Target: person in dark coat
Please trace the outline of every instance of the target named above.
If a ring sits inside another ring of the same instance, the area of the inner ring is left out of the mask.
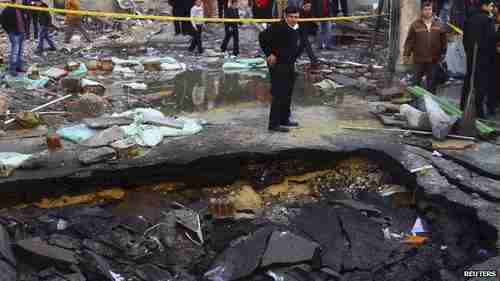
[[[318,60],[315,55],[309,40],[309,37],[312,36],[312,37],[316,36],[318,29],[318,24],[315,22],[308,21],[306,22],[299,22],[299,31],[302,36],[302,42],[304,42],[304,48],[312,64],[318,64]],[[312,6],[310,0],[306,0],[300,11],[300,18],[312,18]]]
[[[497,5],[496,18],[496,62],[495,60],[496,66],[496,75],[498,76],[500,73],[500,1],[498,1],[496,7]],[[496,83],[496,89],[495,87],[496,97],[496,106],[497,108],[496,110],[498,113],[500,101],[500,79],[495,79]]]
[[[190,13],[191,9],[194,5],[195,0],[172,0],[173,2],[173,8],[175,15],[175,16],[184,17],[190,17]],[[176,35],[178,34],[187,35],[191,35],[194,31],[191,22],[187,21],[175,21],[174,24],[175,31]]]
[[[338,16],[340,12],[340,10],[342,11],[342,15],[345,16],[349,16],[348,5],[348,0],[333,0],[333,14],[334,16]]]
[[[44,48],[44,44],[46,40],[49,45],[49,50],[53,51],[57,50],[53,41],[51,40],[49,30],[50,32],[50,28],[55,28],[52,22],[52,18],[50,13],[46,11],[37,11],[37,18],[39,22],[40,29],[39,38],[39,42],[35,53],[39,55],[43,54]],[[44,8],[48,8],[47,4],[39,0],[36,6]]]
[[[39,33],[39,29],[38,12],[33,10],[26,10],[24,14],[25,14],[25,25],[26,35],[25,33],[26,38],[30,38],[31,34],[31,25],[33,25],[33,38],[36,40],[38,37]],[[23,0],[23,5],[32,6],[36,6],[39,4],[40,0]]]
[[[331,47],[331,22],[327,21],[319,21],[319,31],[317,43],[319,49],[326,49],[324,48],[330,49]],[[330,17],[331,11],[331,5],[330,0],[312,0],[312,13],[313,17],[318,18],[325,18]]]
[[[223,53],[226,52],[227,47],[230,40],[233,39],[233,55],[238,57],[239,53],[239,26],[238,28],[239,23],[225,23],[225,36],[221,46],[221,50]],[[230,6],[226,8],[224,15],[225,18],[229,18],[238,19],[239,17],[238,0],[231,0]]]
[[[299,124],[291,120],[291,104],[292,94],[296,77],[295,68],[295,62],[302,52],[304,45],[302,41],[302,37],[299,32],[298,19],[300,16],[298,8],[290,6],[285,9],[285,16],[283,20],[278,23],[274,23],[267,29],[260,34],[259,38],[260,44],[267,58],[271,80],[271,91],[272,99],[268,130],[278,132],[289,132],[288,127],[295,127]]]
[[[221,18],[225,17],[225,10],[227,9],[229,0],[217,0],[218,10],[218,17]]]
[[[2,12],[0,19],[0,23],[1,25],[8,35],[10,43],[9,73],[13,76],[17,76],[18,72],[24,72],[23,67],[22,69],[23,63],[22,57],[23,51],[23,45],[25,38],[25,18],[24,13],[21,9],[17,9],[12,7],[6,7]],[[11,4],[22,4],[22,0],[11,0]]]
[[[495,62],[496,52],[496,33],[492,13],[494,5],[492,0],[480,0],[480,9],[465,21],[463,41],[467,63],[467,70],[463,88],[460,107],[463,111],[466,106],[471,85],[471,76],[473,67],[474,47],[478,47],[475,77],[474,82],[476,106],[476,111],[479,118],[485,118],[490,113],[494,113],[496,108],[495,86],[496,74]],[[488,112],[485,112],[484,107],[485,100],[487,100],[487,106]]]
[[[170,0],[169,3],[172,7],[172,13],[174,17],[182,17],[183,15],[182,10],[182,6],[184,1],[180,0]],[[181,34],[185,35],[185,32],[183,32],[182,27],[182,21],[174,21],[174,31],[176,36]]]

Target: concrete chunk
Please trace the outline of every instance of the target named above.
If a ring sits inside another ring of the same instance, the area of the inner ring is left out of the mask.
[[[36,263],[40,262],[43,263],[49,262],[51,263],[60,262],[68,264],[76,264],[78,263],[72,251],[50,245],[44,242],[39,238],[34,238],[32,239],[28,239],[17,242],[17,246],[25,253],[30,257],[30,260]]]
[[[99,132],[93,136],[89,139],[85,141],[84,145],[86,146],[93,147],[99,147],[106,146],[112,143],[123,139],[126,137],[125,133],[123,129],[117,126],[115,126]]]
[[[314,257],[315,250],[320,246],[316,243],[287,231],[275,231],[271,236],[268,246],[263,258],[261,266],[268,266],[272,264],[291,264],[310,260]]]
[[[87,150],[81,153],[78,158],[84,165],[89,165],[113,159],[116,155],[116,151],[114,149],[107,147],[101,147],[103,148],[91,149]]]

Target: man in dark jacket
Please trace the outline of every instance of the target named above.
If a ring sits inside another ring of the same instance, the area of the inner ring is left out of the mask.
[[[411,54],[413,56],[416,70],[415,77],[415,84],[421,84],[423,76],[426,76],[426,87],[430,92],[435,92],[436,86],[434,82],[433,72],[440,61],[444,60],[447,48],[447,39],[446,32],[440,23],[434,20],[433,15],[433,6],[432,2],[425,2],[422,6],[422,11],[421,18],[415,21],[410,27],[404,48],[403,60],[405,64],[409,63]]]
[[[217,0],[218,8],[218,17],[221,18],[226,17],[225,14],[225,10],[227,9],[229,0]]]
[[[302,37],[302,41],[304,44],[304,48],[312,64],[316,64],[318,61],[311,46],[309,39],[310,36],[316,36],[318,28],[318,24],[315,22],[308,21],[306,22],[299,22],[299,31]],[[312,6],[310,0],[306,0],[300,11],[300,18],[312,18]]]
[[[24,72],[22,67],[23,63],[22,58],[23,49],[23,45],[25,37],[25,24],[23,10],[9,7],[3,10],[0,18],[0,22],[3,28],[8,35],[10,43],[11,48],[10,48],[9,71],[12,76],[17,76],[17,72]],[[10,0],[14,4],[22,4],[22,0]]]
[[[31,10],[27,10],[24,12],[25,16],[25,29],[26,33],[25,34],[26,39],[29,39],[31,35],[31,25],[33,25],[33,37],[35,40],[37,39],[39,34],[38,15],[37,11]],[[37,6],[40,1],[41,0],[23,0],[23,5],[32,6]]]
[[[55,51],[56,49],[54,42],[51,40],[49,30],[53,27],[51,14],[47,11],[37,11],[37,16],[39,23],[40,28],[39,39],[37,49],[35,53],[41,56],[44,50],[44,44],[46,40],[48,42],[51,51]],[[37,1],[37,6],[43,8],[48,8],[47,4],[41,1]]]
[[[496,44],[496,36],[495,32],[494,19],[492,18],[493,4],[493,0],[480,0],[480,9],[465,21],[463,41],[467,62],[467,71],[462,92],[461,109],[465,109],[467,102],[470,89],[473,86],[475,90],[476,111],[479,118],[486,118],[487,113],[494,113],[497,106],[495,91],[496,70],[495,66]],[[478,49],[477,56],[475,77],[472,86],[470,83],[473,66],[474,49],[476,45]],[[488,112],[485,112],[484,107],[485,98],[487,102]]]
[[[331,26],[334,26],[328,21],[319,21],[319,31],[317,43],[319,49],[331,49],[331,35],[330,33],[334,30],[331,30]],[[332,10],[333,12],[331,5],[330,0],[312,0],[312,13],[313,17],[318,18],[325,18],[330,17]]]
[[[267,58],[267,62],[270,70],[272,103],[271,106],[268,130],[278,132],[289,132],[288,127],[296,127],[299,123],[291,121],[291,101],[294,84],[296,78],[295,67],[296,60],[300,55],[303,49],[303,45],[302,38],[298,30],[299,9],[296,7],[287,7],[285,10],[285,19],[272,25],[259,36],[259,40],[262,48]]]
[[[238,57],[239,53],[239,30],[238,23],[225,23],[225,35],[221,47],[221,51],[225,53],[230,39],[233,38],[233,55]],[[238,19],[239,17],[238,0],[231,0],[230,6],[226,8],[224,15],[225,19],[226,18]]]
[[[345,16],[349,16],[348,7],[348,0],[333,0],[333,16],[338,16],[341,9],[342,11],[342,15]]]

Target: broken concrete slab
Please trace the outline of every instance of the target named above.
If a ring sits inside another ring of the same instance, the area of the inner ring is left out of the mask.
[[[268,245],[267,242],[271,234],[275,231],[275,227],[269,226],[261,228],[244,240],[239,240],[237,244],[223,252],[216,260],[210,271],[205,274],[205,277],[217,275],[221,277],[224,280],[233,281],[248,276],[254,272],[258,267]]]
[[[117,126],[113,126],[113,127],[97,132],[96,134],[89,139],[84,142],[83,145],[89,147],[94,147],[92,148],[106,146],[114,142],[122,140],[126,137],[125,131],[121,128]]]
[[[332,74],[327,76],[328,78],[345,87],[354,87],[358,85],[358,81],[347,76],[340,74]]]
[[[151,264],[147,264],[139,266],[136,272],[143,280],[150,281],[169,280],[173,280],[173,276],[167,271],[163,270],[156,266]]]
[[[92,129],[104,129],[109,128],[115,126],[122,126],[129,125],[133,123],[133,119],[132,118],[122,117],[100,117],[96,118],[86,118],[82,120],[82,122]]]
[[[377,116],[385,126],[393,126],[403,128],[408,127],[408,122],[406,121],[399,120],[395,117],[392,115],[378,114],[375,116]]]
[[[70,250],[75,250],[80,249],[82,245],[81,241],[70,236],[58,234],[52,234],[49,238],[48,243],[51,245]]]
[[[85,165],[89,165],[102,162],[109,160],[110,160],[116,157],[116,152],[114,149],[107,147],[103,147],[95,149],[90,149],[83,152],[78,156],[79,161],[83,163]]]
[[[78,100],[67,105],[68,109],[73,115],[74,119],[80,119],[92,117],[99,117],[104,113],[104,109],[106,104],[105,100],[101,97],[95,94],[91,93],[86,93],[81,96]]]
[[[468,167],[472,167],[476,170],[481,170],[489,176],[498,180],[500,180],[500,161],[498,161],[498,155],[500,155],[500,146],[485,142],[481,142],[476,145],[475,146],[465,150],[451,150],[441,151],[445,156],[455,161]]]
[[[330,204],[331,203],[335,205],[338,205],[353,209],[360,212],[365,212],[370,216],[379,216],[383,213],[379,210],[373,206],[354,199],[347,199],[345,200],[330,200]]]
[[[31,170],[35,169],[39,169],[48,165],[50,156],[47,150],[42,152],[33,154],[31,158],[30,158],[21,164],[20,168],[25,169],[31,169]]]
[[[405,91],[406,90],[400,87],[392,87],[390,88],[385,88],[378,91],[377,92],[378,95],[380,96],[382,101],[389,101],[395,98],[402,98],[404,95]]]
[[[320,244],[322,249],[321,258],[322,266],[327,267],[337,272],[340,272],[342,263],[343,253],[346,247],[339,220],[335,210],[331,205],[323,204],[316,204],[304,207],[298,216],[292,219],[294,226],[306,234],[314,241]]]
[[[386,241],[379,225],[360,213],[346,208],[341,208],[337,210],[342,229],[346,238],[349,243],[348,249],[344,253],[342,261],[343,269],[350,271],[355,269],[362,270],[369,270],[381,265],[388,260],[394,249],[395,245],[399,245],[398,243],[392,244]]]
[[[274,231],[272,234],[268,243],[268,247],[263,257],[261,265],[262,266],[266,267],[273,264],[291,264],[308,261],[312,259],[316,250],[320,246],[318,244],[288,231]]]
[[[0,225],[0,254],[2,257],[2,259],[6,260],[11,266],[15,267],[17,263],[16,264],[16,259],[12,251],[10,238],[9,235],[2,225]]]
[[[19,249],[22,253],[27,255],[30,259],[25,260],[33,263],[40,264],[44,264],[48,262],[50,264],[59,263],[68,264],[77,264],[78,262],[73,252],[65,249],[50,245],[46,243],[39,238],[33,238],[31,239],[23,240],[16,242],[17,249]]]

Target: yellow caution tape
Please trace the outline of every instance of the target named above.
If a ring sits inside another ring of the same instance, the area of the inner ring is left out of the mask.
[[[83,10],[71,10],[52,8],[48,8],[25,5],[21,5],[4,3],[0,3],[0,7],[12,7],[25,10],[45,11],[55,13],[77,15],[83,16],[104,17],[131,19],[144,20],[167,21],[191,21],[194,19],[190,17],[159,16],[151,15],[139,15],[126,13],[102,12]],[[198,21],[220,23],[271,23],[280,21],[280,19],[258,19],[242,18],[238,19],[218,18],[195,18],[194,20]],[[368,15],[366,16],[331,17],[325,18],[308,18],[298,19],[302,22],[331,21],[354,20],[365,19],[377,17],[380,15]],[[379,16],[385,16],[383,14]]]
[[[458,27],[449,22],[447,24],[457,33],[461,35],[463,35],[463,30],[462,30]]]

